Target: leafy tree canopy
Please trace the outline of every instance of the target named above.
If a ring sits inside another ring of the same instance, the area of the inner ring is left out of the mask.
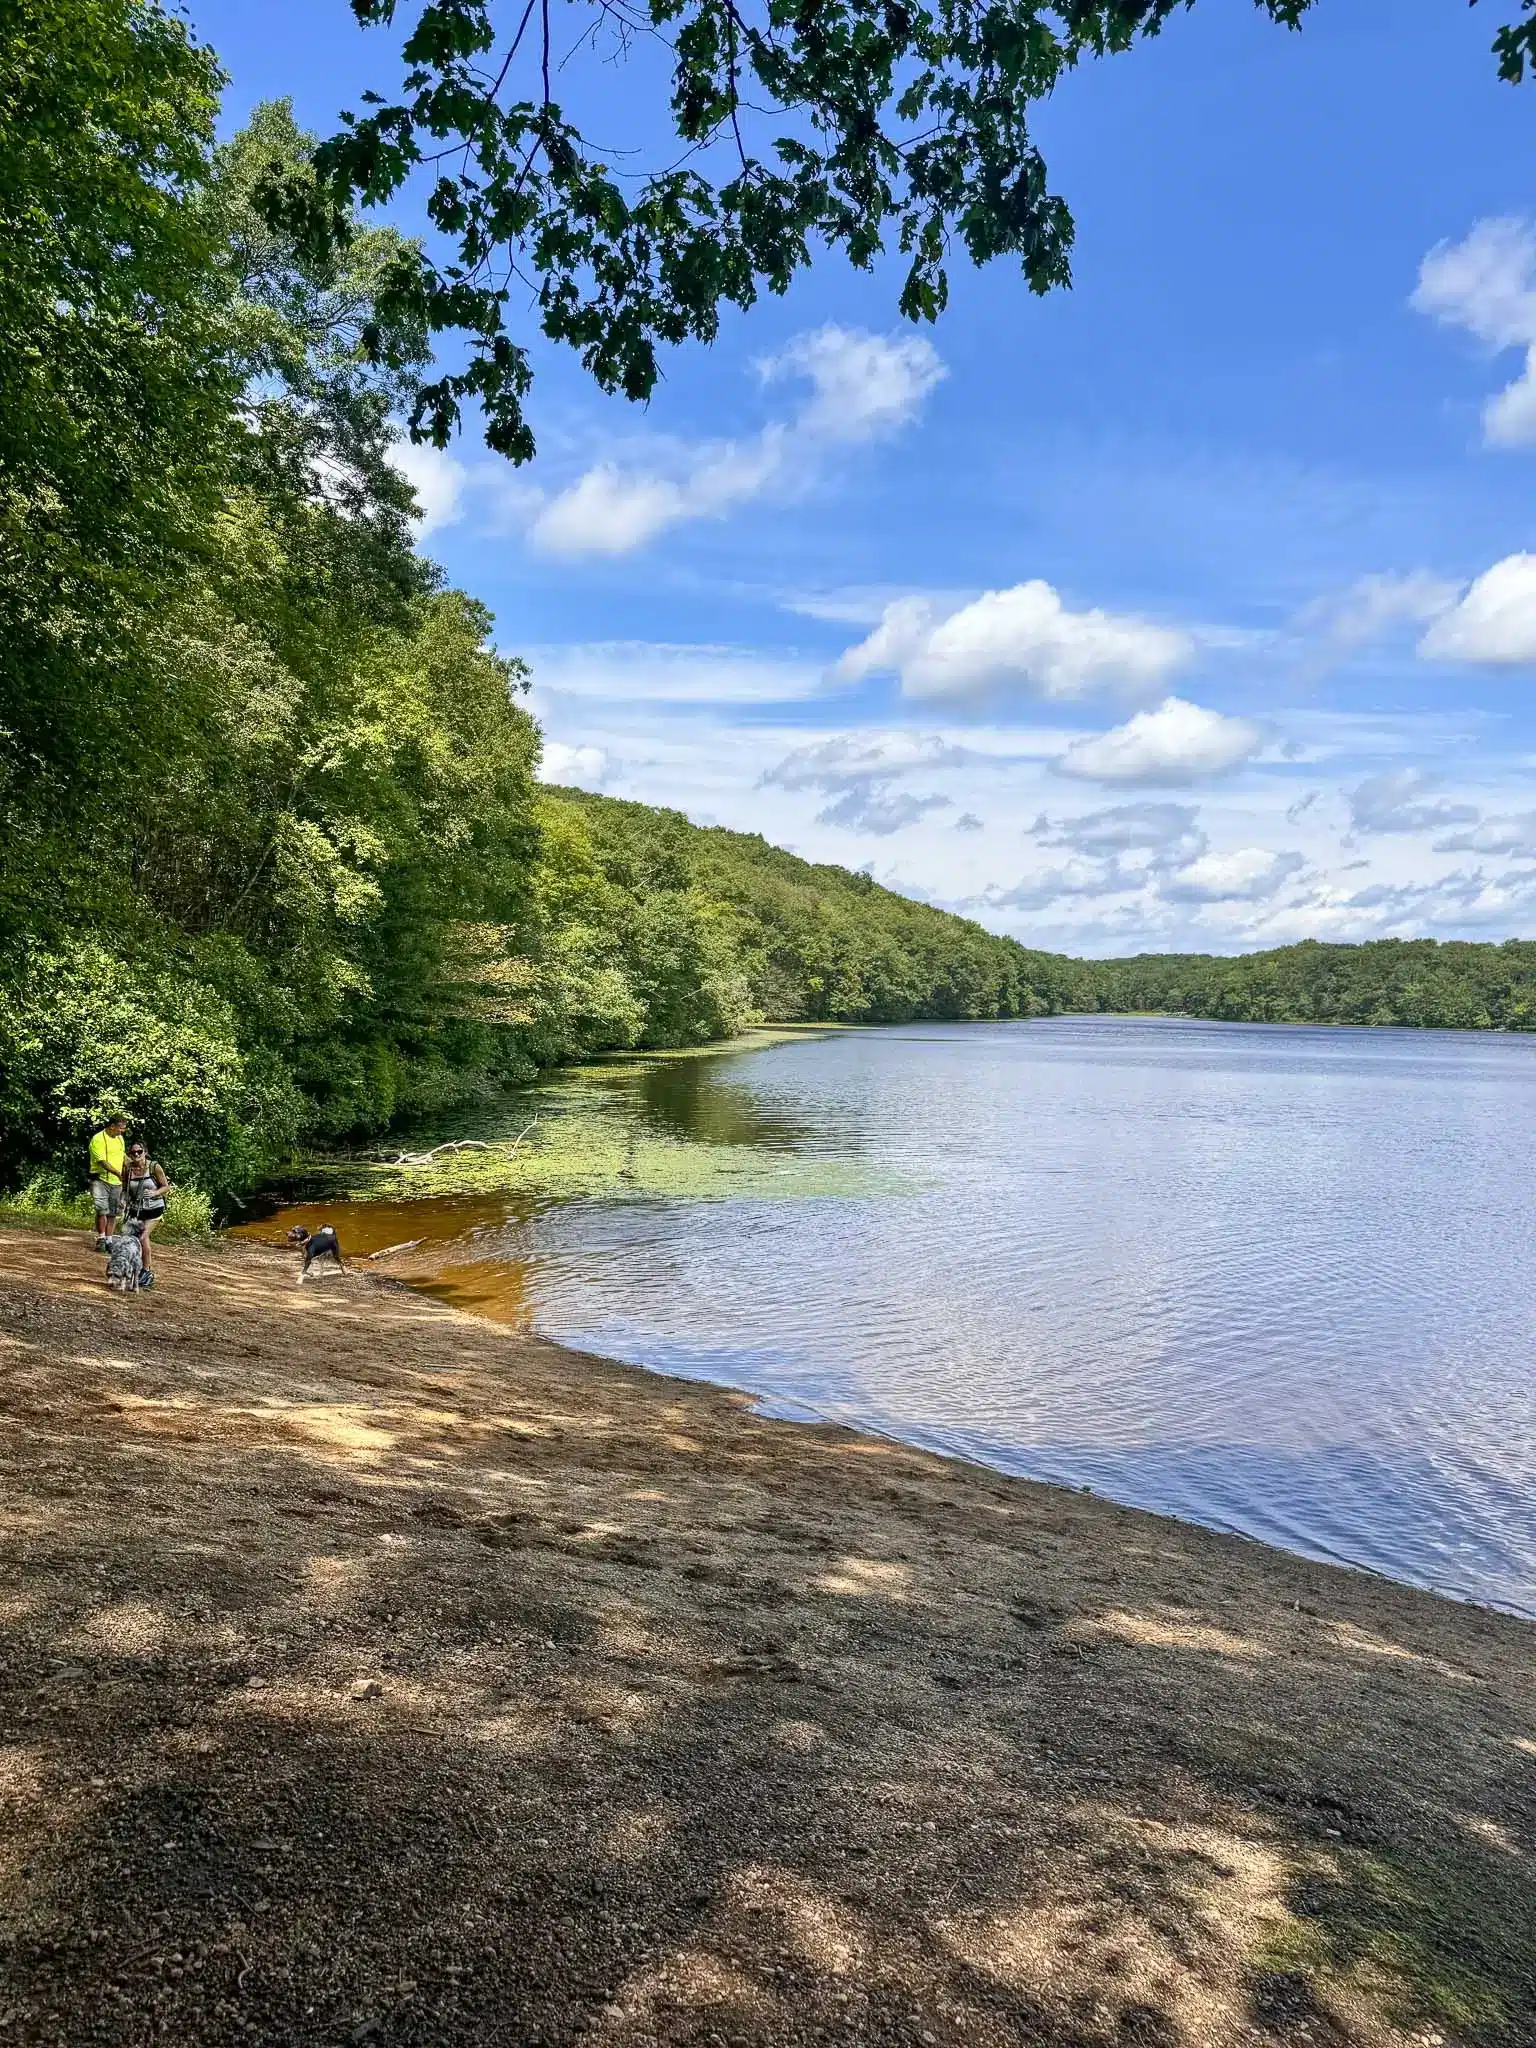
[[[749,307],[764,289],[781,294],[818,249],[837,249],[863,269],[893,246],[907,260],[899,304],[906,318],[934,320],[948,300],[947,266],[956,243],[974,263],[1011,256],[1037,294],[1069,283],[1073,224],[1031,133],[1030,112],[1080,60],[1128,49],[1194,0],[569,0],[556,10],[549,0],[350,0],[361,25],[391,25],[407,13],[399,95],[374,94],[318,152],[314,179],[269,182],[264,200],[273,217],[319,252],[345,239],[352,203],[385,204],[419,171],[431,175],[427,211],[449,254],[401,249],[375,295],[382,321],[366,342],[384,359],[389,320],[464,337],[461,363],[421,386],[411,409],[412,434],[444,445],[470,399],[482,405],[489,445],[522,462],[535,450],[523,405],[532,381],[529,354],[510,325],[531,298],[544,335],[572,346],[603,389],[640,401],[654,389],[661,345],[715,338],[722,306]],[[652,168],[614,167],[577,125],[563,95],[581,92],[581,58],[637,59],[631,103],[646,119],[647,57],[657,55],[671,86],[653,110],[668,143]],[[1494,45],[1502,77],[1517,83],[1536,62],[1536,0],[1523,0],[1523,20],[1500,30]],[[1295,29],[1314,0],[1254,0],[1276,22]]]

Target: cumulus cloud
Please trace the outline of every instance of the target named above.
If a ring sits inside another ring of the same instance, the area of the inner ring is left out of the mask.
[[[402,439],[391,453],[392,464],[412,486],[420,507],[418,534],[424,538],[436,530],[456,523],[462,515],[471,473],[468,466],[450,453],[428,444],[415,444]]]
[[[1366,834],[1412,833],[1477,822],[1480,814],[1476,806],[1451,802],[1434,794],[1439,785],[1435,779],[1416,769],[1407,769],[1379,774],[1363,781],[1348,795],[1351,830]]]
[[[1075,857],[1066,862],[1036,871],[1008,889],[995,885],[974,901],[973,907],[1030,911],[1048,908],[1066,899],[1098,899],[1140,891],[1145,885],[1145,873],[1127,870],[1117,862]]]
[[[611,461],[596,465],[544,504],[529,526],[529,539],[540,550],[561,555],[628,554],[683,521],[720,517],[773,489],[788,490],[813,475],[829,449],[888,436],[916,419],[927,397],[947,371],[929,342],[917,337],[887,337],[829,326],[798,337],[757,367],[766,381],[805,380],[811,389],[792,419],[772,423],[755,436],[676,449],[670,462],[651,469],[625,468]]]
[[[687,500],[683,487],[662,478],[622,472],[610,463],[592,469],[543,508],[530,527],[530,537],[537,546],[554,553],[624,554],[643,544],[686,514]]]
[[[782,351],[761,361],[758,366],[765,382],[805,377],[813,390],[797,421],[800,433],[832,441],[855,442],[885,434],[916,420],[924,400],[948,373],[942,360],[928,340],[915,336],[886,337],[828,326],[794,338]]]
[[[1529,223],[1509,217],[1480,220],[1462,242],[1438,244],[1424,259],[1411,303],[1420,311],[1468,331],[1495,349],[1525,348],[1527,365],[1519,377],[1485,405],[1483,412],[1484,439],[1492,445],[1513,446],[1536,442],[1536,238]]]
[[[1160,881],[1160,893],[1166,901],[1183,903],[1254,902],[1270,900],[1305,864],[1300,853],[1248,847],[1225,853],[1205,853]]]
[[[874,779],[887,780],[916,769],[961,766],[972,760],[972,753],[935,735],[895,730],[872,729],[838,734],[794,749],[761,776],[761,784],[793,791],[809,789],[840,791]]]
[[[622,469],[610,462],[597,465],[544,505],[528,529],[533,545],[549,553],[622,555],[634,551],[679,521],[721,516],[762,493],[783,468],[786,437],[782,427],[770,427],[748,444],[725,443],[695,451],[681,479]]]
[[[1137,713],[1125,723],[1102,734],[1074,741],[1055,763],[1060,774],[1107,783],[1136,783],[1178,786],[1226,773],[1252,759],[1266,745],[1266,733],[1254,722],[1221,714],[1170,695],[1156,709]]]
[[[1035,579],[947,609],[927,597],[904,597],[886,606],[876,630],[841,657],[835,673],[852,682],[884,670],[898,674],[905,695],[931,699],[974,700],[1010,687],[1055,700],[1073,699],[1105,686],[1141,690],[1158,686],[1193,652],[1189,634],[1127,615],[1114,615],[1099,609],[1071,611],[1047,582]]]
[[[817,822],[887,836],[914,824],[931,811],[951,807],[951,798],[940,794],[921,795],[893,790],[882,784],[866,783],[851,787],[817,813]]]
[[[954,829],[959,832],[966,833],[974,833],[984,830],[984,822],[976,813],[967,811],[954,821]]]
[[[1269,902],[1305,866],[1300,853],[1251,846],[1213,853],[1194,806],[1146,801],[1121,805],[1060,820],[1040,815],[1029,834],[1045,846],[1066,848],[1071,856],[1065,863],[1039,870],[1008,890],[994,889],[979,900],[989,908],[1042,909],[1061,900],[1141,894],[1147,915],[1154,915],[1158,906]]]
[[[1511,666],[1536,663],[1536,554],[1518,553],[1503,559],[1476,578],[1457,603],[1434,622],[1418,645],[1423,658]]]
[[[1150,843],[1135,841],[1135,852],[1075,853],[1064,863],[1038,870],[1009,889],[995,888],[984,893],[978,904],[990,909],[1041,910],[1067,899],[1082,900],[1140,895],[1149,915],[1160,905],[1186,906],[1270,902],[1304,867],[1303,857],[1295,851],[1244,846],[1228,852],[1210,852],[1203,834],[1187,825],[1177,836]]]
[[[1141,850],[1164,861],[1190,859],[1204,851],[1208,843],[1197,822],[1198,814],[1192,805],[1144,801],[1104,809],[1068,819],[1052,820],[1042,813],[1029,830],[1044,845],[1065,847],[1090,856],[1114,856]]]
[[[1434,842],[1434,852],[1466,852],[1536,859],[1536,811],[1522,814],[1487,817],[1469,830],[1451,834]]]
[[[794,791],[817,790],[835,797],[816,817],[820,823],[888,835],[909,826],[931,811],[951,806],[951,798],[935,794],[917,795],[894,788],[900,778],[915,771],[963,766],[973,759],[969,751],[935,736],[897,730],[874,730],[836,734],[798,747],[763,773],[758,785]]]
[[[389,452],[392,465],[410,482],[420,506],[417,529],[419,539],[472,518],[481,530],[494,534],[523,528],[541,503],[541,492],[501,459],[484,459],[471,462],[428,444],[414,444],[402,437]]]
[[[611,771],[609,757],[603,748],[593,745],[571,745],[556,741],[545,741],[538,773],[541,781],[581,787],[601,787]]]
[[[1376,926],[1409,930],[1477,930],[1490,928],[1507,933],[1512,926],[1536,917],[1536,875],[1525,869],[1490,877],[1482,868],[1461,869],[1432,881],[1373,885],[1346,898],[1347,909],[1375,914]]]

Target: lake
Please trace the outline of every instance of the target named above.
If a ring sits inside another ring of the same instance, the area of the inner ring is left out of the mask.
[[[365,1182],[380,1200],[339,1214],[332,1196],[255,1226],[260,1233],[324,1209],[355,1253],[421,1237],[382,1266],[476,1310],[630,1362],[752,1389],[771,1413],[825,1417],[1488,1603],[1536,1615],[1536,1040],[1487,1034],[1357,1031],[1096,1017],[804,1034],[749,1050],[624,1062],[551,1079],[477,1127],[503,1139],[541,1118],[515,1155],[466,1152]]]

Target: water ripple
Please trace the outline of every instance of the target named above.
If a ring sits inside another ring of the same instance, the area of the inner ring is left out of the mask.
[[[1051,1479],[1529,1614],[1536,1605],[1536,1180],[1529,1163],[1536,1118],[1536,1041],[1485,1034],[1358,1032],[1144,1020],[1077,1019],[841,1034],[624,1077],[603,1087],[605,1112],[673,1135],[867,1163],[890,1175],[889,1192],[805,1200],[601,1200],[550,1206],[474,1240],[480,1306],[488,1267],[504,1272],[521,1314],[545,1332],[654,1367],[751,1387],[781,1412],[825,1414],[1014,1472]]]

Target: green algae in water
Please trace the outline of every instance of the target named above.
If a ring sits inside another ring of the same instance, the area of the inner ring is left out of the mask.
[[[739,1146],[685,1143],[635,1131],[611,1116],[566,1113],[547,1117],[514,1152],[509,1141],[486,1151],[450,1152],[422,1165],[356,1161],[318,1162],[304,1177],[306,1185],[358,1199],[400,1200],[497,1192],[553,1200],[617,1198],[726,1199],[854,1198],[895,1191],[893,1178],[856,1161],[758,1153]]]
[[[381,1157],[316,1160],[301,1174],[303,1188],[313,1195],[397,1202],[417,1199],[501,1195],[535,1206],[577,1200],[859,1199],[905,1192],[907,1180],[860,1159],[806,1149],[812,1134],[754,1113],[746,1091],[718,1088],[697,1096],[691,1085],[659,1106],[652,1084],[664,1079],[658,1059],[631,1056],[564,1073],[498,1104],[472,1124],[418,1134]],[[476,1147],[412,1161],[399,1157],[467,1139]]]

